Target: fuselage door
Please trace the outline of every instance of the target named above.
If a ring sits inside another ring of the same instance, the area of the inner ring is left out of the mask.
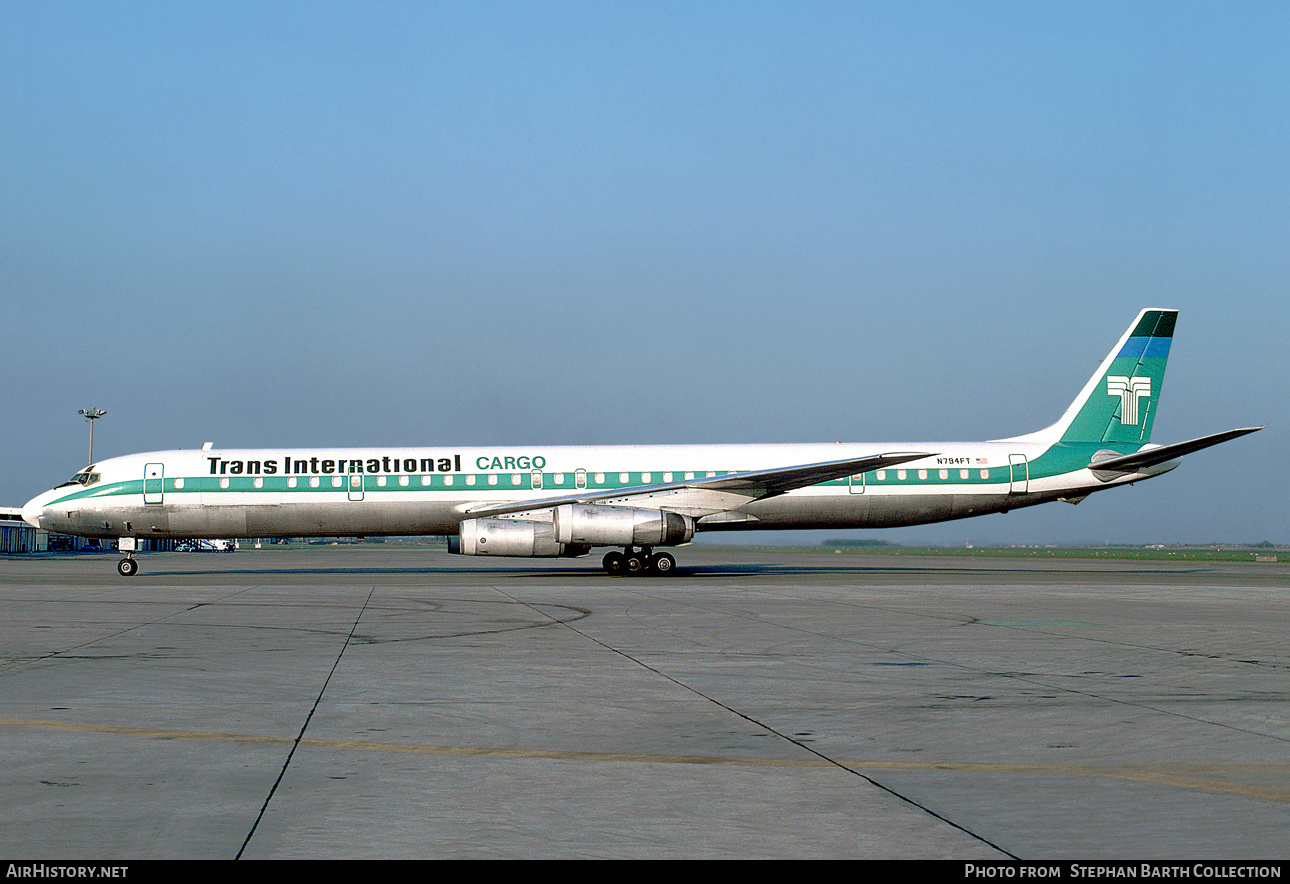
[[[348,499],[352,501],[362,501],[364,498],[364,474],[350,474],[347,479],[348,487]]]
[[[145,504],[162,504],[164,494],[164,465],[160,463],[147,463],[145,467],[143,483],[143,495]]]
[[[1010,474],[1010,484],[1009,493],[1018,494],[1025,494],[1028,490],[1028,462],[1026,456],[1022,454],[1009,454]]]
[[[849,491],[852,494],[860,494],[864,493],[865,487],[865,479],[864,474],[855,474],[848,477]]]

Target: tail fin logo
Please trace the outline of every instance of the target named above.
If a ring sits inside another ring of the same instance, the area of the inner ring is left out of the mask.
[[[1121,413],[1120,424],[1125,425],[1137,425],[1139,421],[1139,408],[1140,400],[1151,396],[1151,378],[1146,376],[1127,377],[1123,376],[1107,376],[1107,394],[1113,397],[1119,396],[1121,403]]]

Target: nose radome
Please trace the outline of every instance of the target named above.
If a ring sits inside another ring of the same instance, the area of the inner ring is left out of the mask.
[[[42,495],[28,502],[21,510],[21,516],[25,522],[35,528],[41,528],[40,519],[43,513],[43,507],[40,503]]]

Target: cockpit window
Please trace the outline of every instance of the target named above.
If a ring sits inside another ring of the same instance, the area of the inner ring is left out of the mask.
[[[70,480],[60,487],[65,487],[74,484],[78,484],[86,487],[97,483],[101,478],[99,473],[91,471],[87,469],[77,473]]]

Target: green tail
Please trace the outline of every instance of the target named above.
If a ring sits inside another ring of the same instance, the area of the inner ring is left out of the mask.
[[[1178,310],[1146,309],[1141,312],[1061,419],[1048,432],[1055,433],[1062,442],[1108,442],[1147,443],[1150,439]]]

